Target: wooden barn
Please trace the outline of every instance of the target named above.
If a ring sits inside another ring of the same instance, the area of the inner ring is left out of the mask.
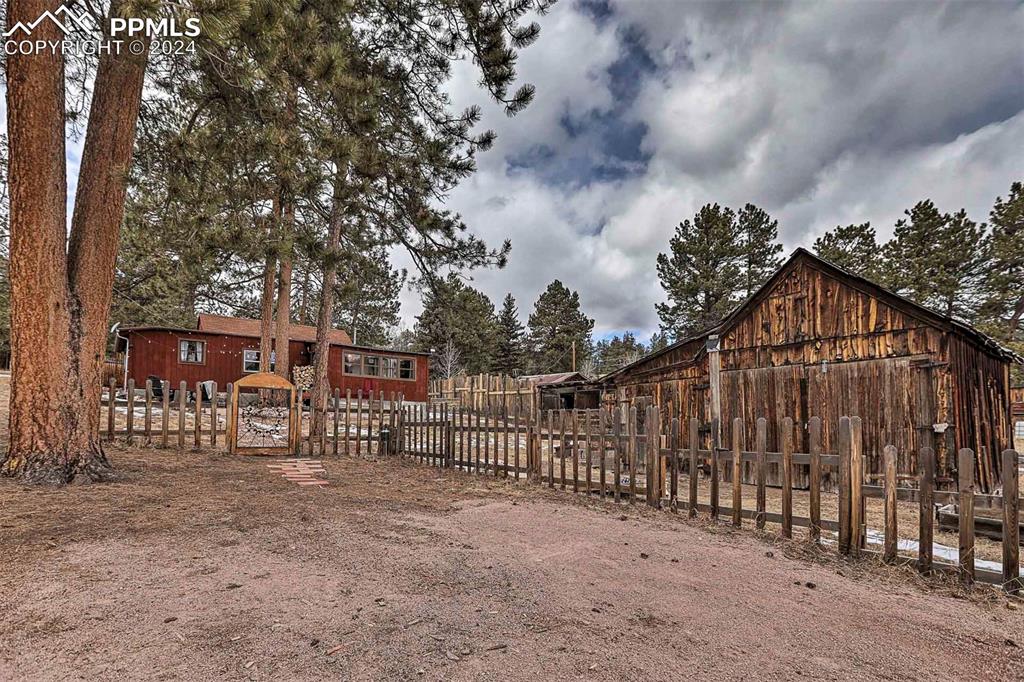
[[[216,381],[220,387],[259,370],[260,359],[259,342],[260,321],[256,320],[200,314],[196,329],[144,326],[119,329],[116,350],[125,357],[126,373],[140,387],[151,375],[170,382],[174,388],[184,381],[191,387],[197,382]],[[427,397],[428,373],[428,354],[399,351],[353,345],[347,333],[341,330],[332,330],[328,374],[331,387],[340,389],[342,394],[350,389],[354,396],[360,388],[366,396],[370,391],[403,394],[408,401],[425,401]],[[312,365],[315,349],[316,327],[292,324],[290,329],[289,354],[289,378],[293,367]]]
[[[863,421],[864,450],[870,473],[881,472],[881,449],[889,443],[899,448],[899,473],[910,476],[917,473],[917,448],[928,446],[937,451],[939,483],[952,484],[958,448],[969,447],[976,452],[977,481],[987,491],[998,481],[999,453],[1011,445],[1009,366],[1023,359],[970,326],[938,314],[829,263],[801,248],[754,294],[717,326],[649,355],[601,379],[607,400],[630,404],[660,406],[662,417],[698,418],[702,424],[729,424],[738,416],[747,424],[748,447],[752,447],[753,425],[760,416],[768,421],[768,449],[778,451],[780,421],[786,416],[793,417],[796,450],[807,452],[807,419],[814,416],[822,417],[824,448],[835,451],[840,416],[860,416]],[[719,429],[722,446],[731,448],[731,427]],[[711,442],[711,428],[705,425],[702,439]],[[795,481],[807,481],[804,472],[794,471]]]

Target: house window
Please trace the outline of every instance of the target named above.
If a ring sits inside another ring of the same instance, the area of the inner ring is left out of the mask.
[[[371,356],[367,355],[364,360],[364,374],[367,376],[380,376],[380,370],[381,358],[378,356]]]
[[[1015,439],[1024,439],[1024,421],[1018,421],[1015,425]]]
[[[391,357],[383,357],[381,360],[381,376],[385,378],[397,378],[398,374],[398,359]]]
[[[344,373],[351,375],[358,375],[362,374],[362,355],[358,353],[344,353]]]
[[[243,352],[243,373],[254,373],[260,371],[260,359],[261,351],[254,349],[245,349]],[[268,371],[273,372],[275,368],[276,353],[271,350],[270,361],[270,366]]]
[[[401,359],[399,362],[399,379],[414,380],[415,378],[415,367],[414,360],[408,359]]]
[[[187,364],[204,364],[205,360],[205,351],[206,341],[180,339],[179,342],[179,362]]]

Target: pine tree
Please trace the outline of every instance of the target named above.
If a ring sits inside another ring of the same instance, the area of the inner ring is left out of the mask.
[[[498,316],[497,324],[498,328],[498,342],[492,371],[512,376],[518,376],[524,372],[525,366],[524,328],[518,317],[518,311],[514,297],[510,293],[504,298],[502,308]]]
[[[596,370],[600,376],[614,371],[637,360],[646,353],[646,349],[642,343],[638,341],[633,333],[627,331],[621,337],[616,335],[609,340],[602,340],[595,345],[594,353],[596,360]]]
[[[661,350],[669,345],[668,335],[661,331],[657,331],[652,334],[646,348],[646,353],[652,353]]]
[[[437,361],[450,341],[458,354],[460,367],[469,374],[488,372],[493,365],[495,350],[498,344],[499,330],[493,304],[485,294],[468,285],[457,275],[453,274],[425,289],[423,303],[424,309],[417,319],[416,330],[417,350],[434,354],[433,368],[438,369]]]
[[[744,279],[744,297],[750,297],[782,264],[782,244],[778,242],[778,221],[773,219],[762,209],[748,202],[737,214],[737,224],[742,254],[742,264]]]
[[[876,281],[880,275],[881,251],[876,239],[876,232],[869,222],[836,227],[816,239],[813,246],[814,251],[824,259],[851,273]]]
[[[571,371],[574,343],[577,369],[589,357],[592,349],[591,336],[595,322],[581,311],[579,293],[569,290],[556,278],[538,298],[528,321],[529,341],[532,354],[532,373],[541,374]]]
[[[954,214],[942,214],[930,200],[923,200],[905,213],[906,217],[897,221],[893,238],[884,247],[886,282],[898,292],[945,315],[970,320],[974,315],[980,293],[980,283],[984,268],[986,247],[985,226],[970,220],[963,209]]]
[[[980,313],[986,329],[997,338],[1024,353],[1024,182],[1012,182],[1008,198],[998,197],[990,213],[990,234],[983,286],[983,302]],[[1017,366],[1018,377],[1024,372]]]
[[[730,312],[738,299],[737,293],[745,290],[746,280],[740,263],[743,256],[735,214],[730,208],[709,204],[701,208],[692,220],[686,220],[679,224],[671,240],[669,253],[660,253],[657,259],[657,270],[660,282],[669,300],[656,306],[663,332],[676,339],[698,332],[719,321]]]
[[[80,476],[102,480],[111,470],[99,438],[100,385],[119,236],[126,198],[126,168],[130,167],[147,65],[148,37],[131,41],[143,48],[138,56],[127,49],[101,54],[97,59],[70,231],[67,219],[65,136],[66,115],[64,54],[9,54],[5,61],[9,155],[12,366],[9,446],[0,463],[0,472],[27,482],[65,484]],[[29,0],[10,0],[7,4],[7,24],[35,21],[46,4]],[[32,38],[58,42],[66,37],[56,26],[43,21]],[[127,0],[114,0],[109,7],[110,15],[125,14],[130,8]]]

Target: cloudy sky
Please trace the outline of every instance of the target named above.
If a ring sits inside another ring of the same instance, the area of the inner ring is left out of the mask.
[[[557,278],[580,293],[585,312],[596,320],[596,337],[633,329],[646,338],[658,326],[653,304],[662,298],[653,263],[678,223],[709,201],[736,206],[753,201],[777,217],[785,250],[810,245],[816,236],[835,225],[869,220],[885,238],[904,209],[927,197],[945,211],[964,207],[976,220],[985,220],[994,199],[1024,177],[1024,6],[1018,2],[800,2],[792,4],[666,0],[561,0],[541,22],[541,38],[521,54],[519,74],[538,89],[534,104],[511,120],[483,98],[470,63],[457,70],[450,88],[457,105],[484,104],[484,125],[498,131],[496,147],[479,157],[480,171],[451,193],[450,206],[461,212],[473,231],[495,245],[510,237],[514,248],[506,269],[473,273],[473,283],[498,303],[507,291],[516,296],[524,321],[546,283]],[[419,311],[418,295],[405,292],[402,316],[411,325]]]

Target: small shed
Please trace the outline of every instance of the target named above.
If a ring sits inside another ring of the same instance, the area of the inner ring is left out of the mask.
[[[798,450],[808,451],[807,420],[814,415],[822,419],[824,448],[836,448],[840,416],[859,416],[863,421],[863,441],[870,474],[881,472],[881,449],[890,443],[898,448],[898,472],[909,477],[917,473],[917,449],[930,446],[937,452],[939,483],[952,484],[958,448],[975,450],[978,485],[989,491],[998,481],[1000,452],[1012,443],[1010,413],[1010,365],[1024,360],[969,325],[927,309],[864,278],[845,271],[801,248],[756,292],[717,325],[642,358],[600,379],[605,390],[618,403],[659,406],[663,419],[697,417],[703,425],[703,443],[718,437],[724,447],[731,447],[731,427],[712,435],[709,423],[730,424],[735,417],[743,418],[749,441],[757,417],[767,419],[769,449],[777,449],[783,417],[794,418],[794,442]]]
[[[595,409],[599,407],[601,394],[600,386],[588,380],[581,372],[566,372],[562,373],[524,376],[520,378],[529,382],[537,393],[540,409],[544,410],[569,409]]]

